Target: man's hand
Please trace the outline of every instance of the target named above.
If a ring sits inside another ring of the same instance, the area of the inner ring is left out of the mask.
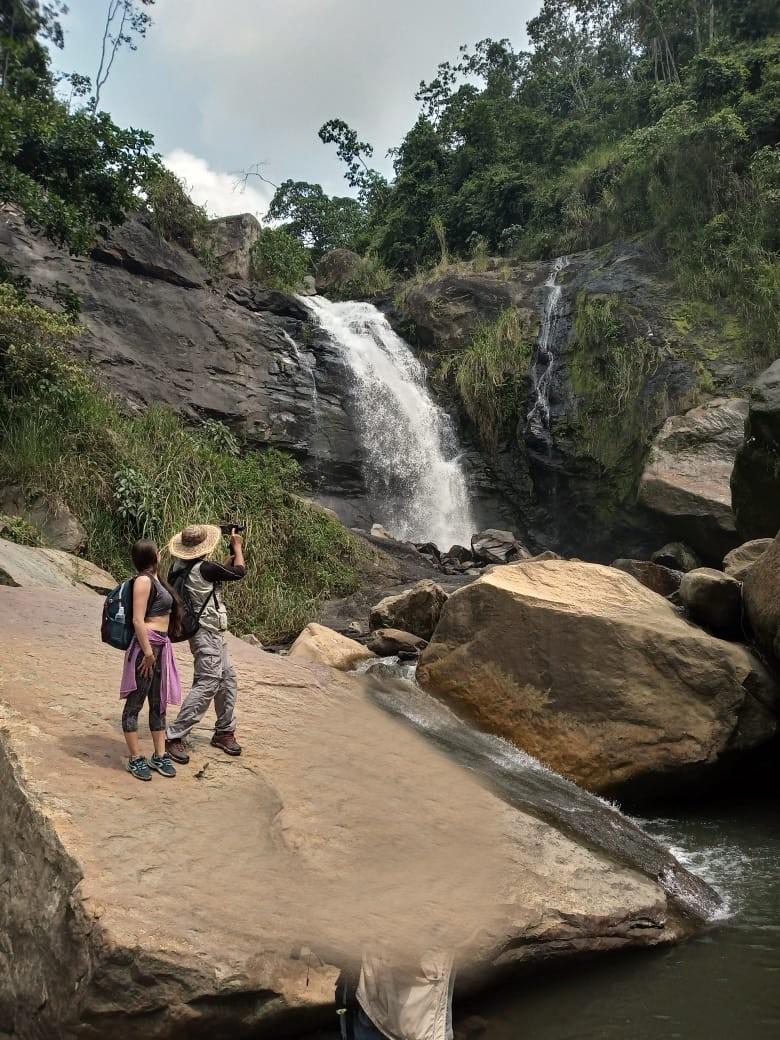
[[[237,550],[240,550],[243,544],[243,538],[234,528],[230,536],[231,549],[235,555]]]

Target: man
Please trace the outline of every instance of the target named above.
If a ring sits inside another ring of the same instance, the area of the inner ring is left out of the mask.
[[[175,561],[169,576],[170,584],[182,586],[200,626],[189,642],[194,659],[194,678],[192,687],[179,712],[175,722],[167,729],[166,750],[175,762],[186,765],[190,757],[184,740],[205,714],[210,704],[214,702],[217,718],[211,744],[231,756],[239,756],[242,750],[235,736],[237,687],[236,674],[229,657],[226,641],[227,613],[221,591],[223,583],[243,579],[246,573],[241,536],[234,529],[230,535],[231,556],[222,564],[210,559],[222,536],[220,528],[213,525],[194,525],[186,528],[172,538],[168,548]]]
[[[416,965],[401,966],[377,946],[363,950],[361,969],[357,979],[351,978],[349,972],[343,972],[337,984],[337,1006],[339,1010],[342,1040],[453,1040],[452,1007],[455,972],[452,956],[441,951],[428,951]]]

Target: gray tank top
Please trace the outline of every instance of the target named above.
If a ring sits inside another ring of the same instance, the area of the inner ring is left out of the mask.
[[[165,616],[171,613],[173,606],[173,598],[166,588],[162,584],[157,577],[153,577],[153,586],[156,594],[152,597],[152,601],[147,612],[147,618],[155,618]]]

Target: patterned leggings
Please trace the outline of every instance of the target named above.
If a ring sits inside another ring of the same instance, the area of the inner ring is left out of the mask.
[[[155,663],[151,677],[147,678],[141,674],[141,665],[143,661],[143,655],[139,653],[135,667],[137,686],[136,690],[127,695],[122,716],[122,728],[124,732],[136,732],[138,728],[138,716],[148,696],[149,704],[149,726],[151,732],[165,731],[167,718],[161,712],[161,646],[152,645]]]

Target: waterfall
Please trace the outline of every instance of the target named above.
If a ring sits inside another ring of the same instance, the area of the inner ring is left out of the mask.
[[[562,286],[558,284],[558,277],[561,271],[569,265],[570,259],[564,256],[556,260],[545,283],[546,296],[542,323],[532,370],[534,398],[531,408],[528,414],[526,427],[534,436],[550,445],[550,392],[556,356],[554,352],[555,334],[561,315]]]
[[[475,529],[465,475],[459,460],[459,448],[452,421],[433,400],[426,385],[426,371],[405,342],[392,329],[384,316],[372,304],[353,302],[333,303],[321,297],[301,298],[342,355],[354,378],[353,398],[355,415],[364,453],[364,477],[373,517],[397,538],[418,542],[432,541],[445,550],[455,543],[468,545]]]

